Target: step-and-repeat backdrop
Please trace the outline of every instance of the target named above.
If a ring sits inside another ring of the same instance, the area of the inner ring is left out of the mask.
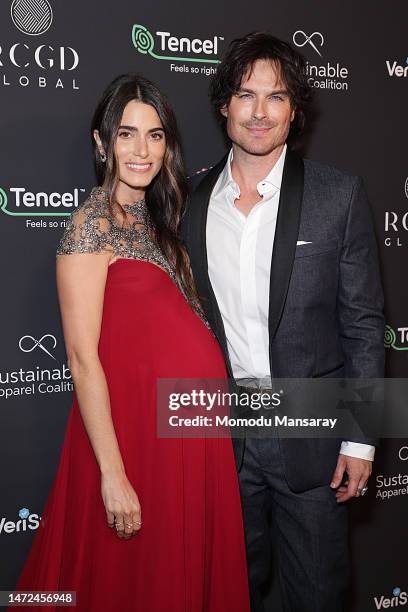
[[[323,2],[319,0],[272,3],[267,0],[194,3],[188,2],[109,0],[2,0],[0,7],[0,250],[1,254],[0,353],[0,589],[13,589],[36,529],[56,470],[73,389],[66,360],[55,283],[55,250],[69,214],[84,198],[94,184],[89,129],[91,115],[100,94],[115,75],[136,70],[154,81],[169,96],[179,119],[189,173],[211,166],[225,153],[225,144],[208,104],[208,84],[227,45],[234,38],[253,30],[266,30],[292,43],[306,56],[308,74],[316,94],[316,114],[304,151],[306,156],[363,176],[369,194],[379,243],[386,300],[387,331],[385,339],[388,377],[408,376],[408,182],[406,112],[408,105],[408,51],[406,29],[408,10],[405,0]],[[361,612],[407,605],[408,577],[407,521],[408,440],[385,440],[377,456],[367,496],[349,503],[352,523],[353,581],[349,610]]]

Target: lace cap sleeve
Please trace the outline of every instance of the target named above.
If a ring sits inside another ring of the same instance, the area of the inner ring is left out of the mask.
[[[111,222],[109,213],[105,202],[101,199],[90,197],[71,214],[66,225],[56,252],[56,256],[77,253],[96,253],[104,251],[113,251],[111,240]]]

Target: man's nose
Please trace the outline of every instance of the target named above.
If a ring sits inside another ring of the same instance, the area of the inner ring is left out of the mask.
[[[266,101],[262,99],[257,99],[254,106],[253,113],[254,118],[261,119],[263,119],[266,115],[267,114],[266,109]]]

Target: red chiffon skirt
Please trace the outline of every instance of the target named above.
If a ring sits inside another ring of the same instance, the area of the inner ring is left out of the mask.
[[[56,475],[32,546],[15,590],[76,591],[76,612],[250,612],[242,514],[231,439],[227,437],[217,439],[159,438],[156,431],[156,378],[227,378],[223,356],[217,341],[192,309],[167,273],[154,264],[138,260],[119,259],[108,268],[99,349],[99,355],[108,383],[112,417],[126,473],[141,502],[143,524],[140,531],[128,540],[118,538],[114,529],[108,527],[105,508],[102,500],[100,471],[81,417],[75,393]],[[58,610],[58,606],[36,607],[32,610]]]

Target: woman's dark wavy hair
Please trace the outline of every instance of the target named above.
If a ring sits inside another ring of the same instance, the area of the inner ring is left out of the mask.
[[[94,162],[98,186],[106,183],[109,193],[110,211],[113,215],[116,188],[118,183],[118,169],[114,150],[117,134],[125,107],[131,101],[136,100],[149,105],[155,109],[163,125],[166,141],[166,149],[161,170],[146,189],[145,198],[153,222],[156,242],[173,267],[178,279],[191,299],[198,304],[198,299],[191,272],[187,253],[178,235],[178,228],[188,190],[188,185],[184,166],[179,133],[175,115],[167,99],[151,81],[137,74],[128,73],[118,76],[107,86],[96,108],[91,125],[91,133],[94,155]],[[98,147],[93,137],[94,130],[98,130],[107,157],[106,162],[102,162]],[[122,209],[124,220],[126,215]]]
[[[255,31],[241,38],[234,39],[231,43],[210,84],[210,99],[217,115],[225,127],[226,120],[220,112],[221,107],[228,105],[233,95],[237,93],[245,76],[252,70],[254,63],[258,60],[269,60],[275,65],[282,80],[288,91],[292,106],[295,110],[295,117],[291,125],[288,140],[295,140],[302,134],[306,121],[306,114],[312,94],[312,90],[307,80],[305,59],[287,43],[266,32]]]

